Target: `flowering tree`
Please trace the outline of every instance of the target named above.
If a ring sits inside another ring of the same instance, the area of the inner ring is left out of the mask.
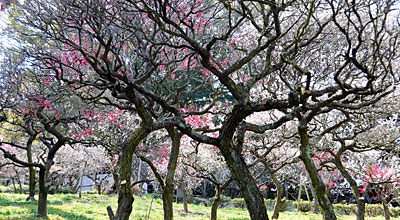
[[[20,152],[16,154],[20,156],[24,155],[29,163],[33,163],[33,151],[32,146],[40,132],[39,132],[32,127],[32,122],[28,119],[21,119],[18,114],[8,113],[8,117],[2,123],[1,121],[3,137],[1,141],[11,143],[16,143],[18,144],[26,142],[26,147],[22,149],[18,149],[18,151],[26,151],[24,152]],[[26,201],[34,200],[36,181],[35,176],[36,176],[35,172],[34,167],[30,166],[29,169],[29,195]],[[13,150],[9,148],[8,150],[11,150],[15,152],[16,149]]]
[[[366,179],[371,186],[372,184],[374,188],[378,195],[378,197],[382,203],[384,212],[385,220],[390,220],[390,213],[388,204],[390,201],[390,197],[392,197],[396,187],[400,180],[399,176],[399,172],[395,169],[391,163],[391,167],[376,163],[374,164],[368,164],[366,171]]]
[[[379,160],[397,151],[398,129],[396,126],[397,117],[392,110],[392,107],[386,108],[380,107],[386,105],[382,104],[396,97],[396,93],[388,96],[383,99],[371,108],[367,110],[359,110],[357,114],[351,115],[346,111],[336,112],[335,117],[330,116],[319,119],[319,123],[315,125],[314,131],[322,130],[326,131],[324,136],[314,141],[315,145],[314,160],[320,170],[321,177],[327,185],[333,188],[338,187],[340,183],[334,181],[329,177],[335,177],[332,179],[345,179],[344,183],[348,184],[352,191],[353,196],[357,204],[357,219],[361,220],[365,218],[365,189],[369,181],[365,179],[365,170],[369,165],[369,161],[381,161],[380,163],[389,163],[389,160]],[[375,111],[375,108],[380,110]],[[374,158],[369,158],[373,155]]]
[[[257,180],[266,172],[276,188],[276,201],[273,214],[271,219],[278,219],[281,207],[284,200],[282,182],[281,182],[287,175],[294,175],[290,168],[285,170],[286,167],[287,169],[290,165],[298,163],[299,159],[299,151],[296,142],[293,137],[295,133],[295,125],[292,123],[288,123],[273,131],[268,131],[262,134],[252,133],[245,137],[244,149],[248,166],[254,170],[255,175]],[[276,116],[272,115],[264,115],[256,114],[246,119],[247,123],[258,124],[270,120]],[[272,135],[275,135],[279,133],[279,138],[272,138]],[[261,164],[263,166],[258,166],[257,164]]]
[[[50,70],[50,75],[65,83],[87,89],[81,96],[98,101],[107,92],[121,102],[110,102],[120,107],[131,108],[138,112],[142,122],[121,155],[121,183],[130,179],[129,168],[134,149],[145,136],[156,128],[174,126],[181,132],[200,142],[218,147],[226,162],[245,200],[252,219],[269,219],[259,189],[246,164],[243,153],[244,136],[250,131],[261,133],[275,129],[289,121],[295,121],[300,142],[300,158],[309,174],[325,219],[336,219],[332,206],[325,192],[325,187],[311,157],[312,141],[310,128],[320,115],[326,115],[336,110],[347,110],[352,114],[354,110],[370,106],[392,91],[398,67],[392,64],[398,59],[397,46],[398,29],[390,23],[391,11],[394,2],[370,2],[366,3],[327,1],[241,1],[237,2],[217,1],[121,1],[117,0],[90,2],[60,0],[30,2],[20,8],[22,17],[16,18],[16,23],[31,29],[29,33],[19,31],[24,38],[32,39],[39,38],[49,43],[30,45],[25,49],[39,67]],[[206,113],[216,114],[218,136],[214,137],[207,135],[206,129],[197,130],[185,119],[191,115],[201,115]],[[117,218],[126,220],[130,213],[132,200],[129,184],[121,188]],[[280,112],[279,116],[261,125],[245,122],[245,118],[257,112]],[[207,104],[199,111],[181,112],[181,106],[194,102]],[[194,91],[199,97],[191,101],[188,91]],[[227,105],[217,109],[218,101]]]
[[[214,146],[206,145],[199,143],[195,142],[189,137],[185,136],[185,140],[186,144],[182,150],[181,157],[181,165],[186,172],[186,176],[196,179],[191,179],[192,190],[193,189],[201,182],[198,180],[209,181],[214,184],[216,193],[211,207],[211,220],[217,220],[217,211],[221,201],[221,196],[226,188],[233,182],[233,178],[230,176],[229,171],[223,158],[220,154],[219,150]]]
[[[58,170],[52,177],[52,181],[57,182],[56,186],[57,185],[72,185],[74,182],[77,187],[79,183],[80,185],[80,180],[85,176],[92,179],[94,183],[97,183],[97,174],[104,174],[110,172],[111,164],[111,157],[107,153],[104,148],[94,146],[90,147],[85,146],[78,144],[73,147],[68,146],[64,147],[59,150],[58,155],[54,163]],[[97,186],[100,193],[101,191],[100,186]],[[71,189],[77,189],[75,186]]]
[[[2,147],[0,149],[3,153],[5,158],[20,166],[27,167],[34,167],[39,169],[39,191],[38,212],[39,216],[47,216],[47,206],[48,178],[57,153],[62,147],[69,144],[71,145],[82,141],[82,135],[86,130],[88,126],[87,119],[74,104],[74,96],[65,89],[65,85],[61,85],[44,77],[42,71],[30,65],[28,61],[24,59],[10,59],[12,67],[3,72],[2,79],[5,86],[4,90],[8,95],[2,98],[2,102],[6,104],[3,110],[9,113],[9,117],[2,124],[9,124],[9,133],[22,134],[20,140],[3,138],[0,143],[9,147],[8,148]],[[27,159],[21,158],[9,148],[22,150],[27,152]],[[40,151],[38,161],[32,161],[32,149],[35,145],[36,151]],[[31,168],[31,179],[35,171]],[[40,144],[32,145],[36,141],[40,142]],[[6,130],[7,126],[1,127]]]

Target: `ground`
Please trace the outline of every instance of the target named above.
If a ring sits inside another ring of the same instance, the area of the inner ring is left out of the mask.
[[[114,196],[87,194],[83,194],[81,198],[73,194],[60,194],[58,195],[49,195],[49,202],[48,207],[49,219],[54,220],[96,220],[107,219],[106,207],[111,204],[115,211],[118,197]],[[38,220],[35,216],[37,213],[37,202],[25,202],[27,196],[19,194],[0,193],[0,220]],[[149,215],[149,220],[160,220],[163,218],[162,211],[162,203],[160,199],[153,199],[149,196],[142,197],[135,197],[135,200],[131,219],[138,220],[145,220],[150,206],[152,207]],[[175,215],[174,220],[203,220],[210,218],[210,207],[206,207],[201,205],[189,205],[189,214],[185,216],[182,204],[174,204]],[[218,210],[218,219],[223,220],[250,220],[249,216],[246,210],[235,208],[222,208]],[[280,220],[316,220],[323,219],[321,215],[307,213],[285,212],[280,215]],[[338,216],[338,220],[355,220],[355,216]],[[366,218],[369,220],[385,219],[382,217],[376,217],[374,218]]]

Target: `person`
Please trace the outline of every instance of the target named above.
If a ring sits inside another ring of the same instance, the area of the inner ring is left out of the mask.
[[[142,194],[147,194],[148,190],[148,185],[145,181],[142,187]]]
[[[153,185],[149,180],[148,185],[148,193],[150,193],[150,194],[154,192],[154,186]]]
[[[282,193],[281,197],[282,201],[285,201],[287,199],[286,195],[287,197],[287,193],[286,189],[285,184],[281,183],[280,185],[282,188]]]

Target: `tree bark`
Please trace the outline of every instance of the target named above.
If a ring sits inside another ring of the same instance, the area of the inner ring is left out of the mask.
[[[337,220],[336,216],[334,212],[333,206],[329,199],[327,194],[325,191],[325,187],[318,173],[317,169],[315,165],[311,159],[309,147],[309,140],[307,132],[307,128],[304,122],[299,122],[302,123],[298,128],[298,130],[300,137],[301,142],[300,149],[300,158],[303,162],[307,171],[308,171],[309,175],[317,196],[318,202],[322,210],[324,220]]]
[[[389,208],[385,198],[382,200],[383,210],[384,208],[384,214],[385,220],[390,220],[390,216],[391,217]]]
[[[119,194],[119,190],[118,186],[119,180],[119,176],[117,172],[112,172],[114,182],[116,190],[116,193]]]
[[[17,195],[17,189],[15,183],[15,178],[13,177],[11,178],[12,182],[15,195],[16,193]]]
[[[27,199],[25,200],[30,201],[35,201],[35,197],[34,199],[36,188],[35,190],[36,185],[36,181],[35,177],[36,173],[35,172],[35,168],[32,166],[31,166],[27,169],[29,169],[29,195]],[[28,141],[27,144],[26,151],[27,149],[27,155],[28,163],[33,163],[32,149],[32,145],[33,141],[36,136],[33,137],[31,136]]]
[[[181,188],[183,195],[183,199],[184,213],[187,214],[188,214],[188,202],[187,195],[186,184],[185,180],[184,180],[181,186]]]
[[[307,177],[310,183],[310,187],[313,198],[313,213],[317,214],[318,212],[318,205],[316,193],[314,188],[311,182],[311,180],[308,174],[307,173]]]
[[[180,142],[182,135],[182,134],[172,127],[167,127],[167,129],[168,133],[171,138],[172,142],[172,146],[170,155],[167,168],[167,175],[165,179],[165,184],[163,188],[162,189],[164,217],[164,220],[172,220],[173,218],[173,195],[174,183],[175,171],[177,167],[178,155],[179,157]]]
[[[276,177],[274,173],[271,169],[267,163],[266,166],[265,166],[269,174],[277,189],[277,196],[276,203],[275,203],[273,212],[272,219],[278,219],[279,217],[279,213],[281,209],[282,203],[282,199],[281,199],[283,191],[283,189],[281,186],[279,181]]]
[[[19,189],[19,194],[23,194],[22,185],[21,181],[21,177],[18,171],[19,170],[15,170],[16,174],[16,179],[18,183]]]
[[[217,213],[218,209],[221,199],[222,192],[228,187],[233,180],[232,176],[231,178],[228,179],[222,186],[218,183],[216,183],[216,188],[217,186],[216,192],[215,199],[212,204],[211,213],[211,220],[217,220]]]
[[[120,172],[120,182],[116,183],[119,190],[118,195],[118,207],[117,212],[115,216],[117,220],[128,220],[130,215],[132,211],[132,204],[134,200],[132,194],[132,190],[130,182],[131,182],[131,177],[132,169],[131,171],[133,149],[130,149],[129,144],[122,147],[121,157]]]
[[[335,164],[336,166],[343,176],[348,182],[349,183],[353,193],[353,195],[356,201],[357,205],[357,211],[356,216],[357,220],[364,220],[365,218],[365,200],[360,191],[356,182],[350,174],[345,168],[341,160],[340,159],[341,154],[344,150],[339,150],[337,155],[335,157]]]
[[[122,146],[122,149],[120,159],[120,169],[119,178],[120,182],[116,182],[118,189],[118,208],[115,217],[118,220],[128,220],[130,215],[132,211],[132,204],[134,200],[132,193],[131,179],[132,171],[132,160],[133,154],[135,150],[138,145],[150,132],[150,123],[143,121],[139,128],[133,133],[128,144]]]
[[[47,216],[47,200],[48,190],[46,185],[48,172],[47,168],[40,168],[39,171],[39,191],[38,210],[38,216],[41,217],[46,218]]]
[[[220,196],[222,192],[221,187],[217,186],[217,188],[215,198],[212,204],[211,211],[211,220],[217,220],[217,211],[219,206],[220,200]]]
[[[260,192],[253,177],[249,171],[247,166],[238,148],[233,146],[230,142],[221,140],[221,144],[220,148],[221,152],[224,157],[232,176],[239,188],[241,193],[243,196],[247,206],[250,216],[252,220],[268,220],[267,210]]]
[[[162,191],[163,210],[164,214],[164,220],[172,220],[173,218],[173,185],[165,185],[165,186]]]
[[[384,195],[385,190],[386,186],[385,185],[380,193],[376,185],[374,185],[375,190],[378,194],[382,202],[383,209],[384,213],[385,220],[390,220],[390,216],[391,218],[389,207],[386,199]]]

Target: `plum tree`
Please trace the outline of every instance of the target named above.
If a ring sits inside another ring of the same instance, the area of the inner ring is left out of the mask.
[[[171,127],[199,142],[216,146],[220,151],[245,200],[252,219],[268,219],[261,194],[244,158],[244,139],[247,132],[264,133],[278,128],[290,120],[296,123],[300,157],[310,177],[325,219],[336,219],[332,205],[327,196],[324,184],[312,159],[313,140],[337,127],[332,125],[314,136],[312,125],[321,117],[336,111],[345,111],[350,114],[372,105],[393,91],[398,81],[398,42],[399,30],[392,11],[395,1],[304,1],[188,1],[182,0],[160,1],[84,1],[57,0],[30,2],[16,7],[15,23],[31,30],[14,29],[18,37],[27,41],[20,47],[38,68],[47,70],[50,76],[58,81],[79,89],[79,96],[85,99],[137,112],[142,121],[139,128],[132,133],[129,144],[122,146],[120,174],[121,183],[130,179],[130,167],[136,146],[152,131],[163,128]],[[130,184],[125,184],[120,191],[117,219],[127,219],[131,211],[132,198]],[[193,115],[203,115],[207,113],[215,115],[216,128],[197,128],[185,119]],[[258,112],[266,114],[275,113],[276,117],[262,124],[252,124],[244,120]],[[205,105],[188,112],[181,111],[184,105],[205,103]],[[189,93],[194,94],[195,99],[191,100]],[[212,131],[216,132],[216,137],[209,135]]]

